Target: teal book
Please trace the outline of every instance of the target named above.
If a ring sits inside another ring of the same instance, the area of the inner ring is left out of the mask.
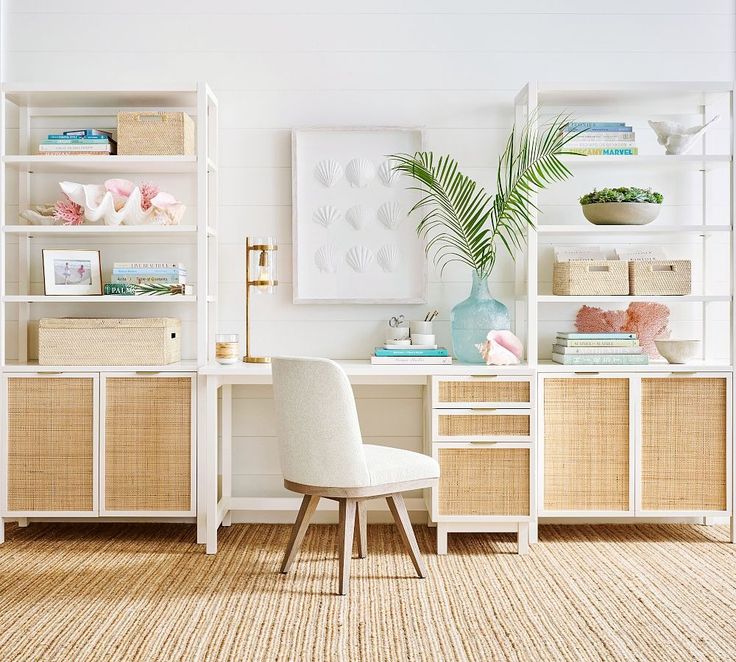
[[[374,355],[378,357],[446,357],[450,355],[446,348],[428,349],[413,349],[409,347],[398,349],[388,349],[381,347],[376,347]]]
[[[648,365],[648,356],[644,354],[635,354],[583,355],[575,355],[552,353],[552,362],[567,365]]]
[[[585,339],[586,340],[625,339],[636,339],[637,335],[633,333],[614,332],[610,333],[591,333],[569,332],[557,332],[557,337],[570,340],[574,339],[579,340]]]

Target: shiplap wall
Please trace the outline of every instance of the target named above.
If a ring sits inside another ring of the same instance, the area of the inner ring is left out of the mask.
[[[89,86],[178,84],[206,79],[219,97],[221,112],[221,329],[243,328],[243,236],[270,233],[279,240],[280,284],[276,296],[259,298],[254,312],[253,341],[257,352],[289,352],[347,358],[364,357],[382,336],[386,318],[401,311],[409,318],[424,314],[427,306],[295,306],[291,302],[290,128],[297,126],[402,125],[425,126],[428,149],[455,154],[469,175],[492,184],[499,149],[511,125],[513,94],[528,80],[729,80],[734,77],[735,21],[733,0],[618,0],[614,3],[585,0],[309,0],[128,0],[124,3],[95,0],[6,0],[4,71],[7,81]],[[239,495],[282,495],[268,387],[236,388],[235,489]],[[415,386],[390,390],[361,386],[357,391],[361,421],[368,441],[419,450],[422,431],[421,392]],[[467,294],[469,274],[454,268],[442,279],[431,273],[430,304],[441,311],[437,329],[441,343],[449,342],[449,308]],[[512,291],[511,262],[504,258],[492,278],[492,291],[507,301]]]

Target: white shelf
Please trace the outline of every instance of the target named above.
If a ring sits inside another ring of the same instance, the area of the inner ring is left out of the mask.
[[[146,107],[158,110],[163,108],[186,107],[195,110],[197,103],[197,86],[183,87],[122,89],[99,87],[93,90],[73,87],[57,87],[51,88],[27,83],[21,84],[10,83],[2,86],[7,99],[14,104],[39,108],[56,108],[60,107],[73,108],[109,108],[112,116],[121,108],[130,107]]]
[[[18,362],[14,361],[8,361],[3,368],[6,372],[37,372],[46,373],[69,372],[139,372],[143,373],[166,372],[184,372],[197,371],[197,360],[183,360],[175,363],[164,365],[150,365],[108,366],[100,365],[88,366],[57,366],[47,365],[39,366],[37,361]]]
[[[76,172],[175,173],[196,173],[197,161],[197,156],[129,156],[125,155],[101,156],[82,155],[78,156],[13,155],[3,156],[3,161],[7,167],[26,172],[38,172],[53,173]]]
[[[617,303],[640,302],[678,303],[719,302],[730,302],[732,298],[728,295],[695,295],[673,296],[660,296],[614,295],[596,296],[576,295],[572,296],[550,295],[539,295],[537,298],[538,303],[577,303],[581,304],[596,303]]]
[[[604,166],[609,167],[613,165],[628,167],[642,166],[651,167],[674,167],[678,168],[693,167],[710,169],[720,167],[727,167],[733,159],[729,154],[719,155],[700,155],[696,154],[676,155],[655,155],[609,156],[590,155],[586,156],[569,155],[561,158],[562,162],[569,165],[588,167]]]
[[[149,295],[127,296],[114,295],[68,296],[26,295],[8,295],[1,298],[4,303],[52,303],[56,304],[71,303],[121,303],[136,304],[141,303],[150,304],[191,303],[197,300],[196,295]]]
[[[23,235],[42,235],[73,236],[77,235],[94,236],[119,235],[132,236],[138,235],[145,236],[158,236],[196,234],[197,230],[196,226],[189,225],[167,226],[151,225],[129,226],[82,225],[76,226],[55,225],[51,226],[37,225],[8,225],[3,228],[4,233]]]
[[[675,234],[684,233],[703,234],[729,232],[733,229],[730,225],[666,225],[653,223],[648,225],[637,226],[627,225],[614,225],[600,226],[591,224],[581,225],[574,224],[566,225],[537,225],[537,231],[541,234],[617,234],[633,236],[639,234]]]

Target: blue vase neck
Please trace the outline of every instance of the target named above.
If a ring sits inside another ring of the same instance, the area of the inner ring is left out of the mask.
[[[489,290],[488,283],[486,278],[481,278],[478,272],[474,271],[472,277],[471,297],[477,299],[491,299],[492,297]]]

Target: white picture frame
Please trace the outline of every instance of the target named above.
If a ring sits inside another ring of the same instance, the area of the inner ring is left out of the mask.
[[[44,294],[48,296],[77,296],[84,295],[93,296],[102,294],[100,252],[95,250],[42,249],[42,261],[44,284]]]
[[[396,153],[414,153],[423,150],[423,131],[414,127],[316,127],[293,129],[292,134],[292,219],[293,303],[298,304],[421,304],[427,301],[427,263],[423,241],[415,234],[419,213],[408,213],[419,197],[419,193],[408,189],[416,184],[411,179],[390,172],[387,156]]]

